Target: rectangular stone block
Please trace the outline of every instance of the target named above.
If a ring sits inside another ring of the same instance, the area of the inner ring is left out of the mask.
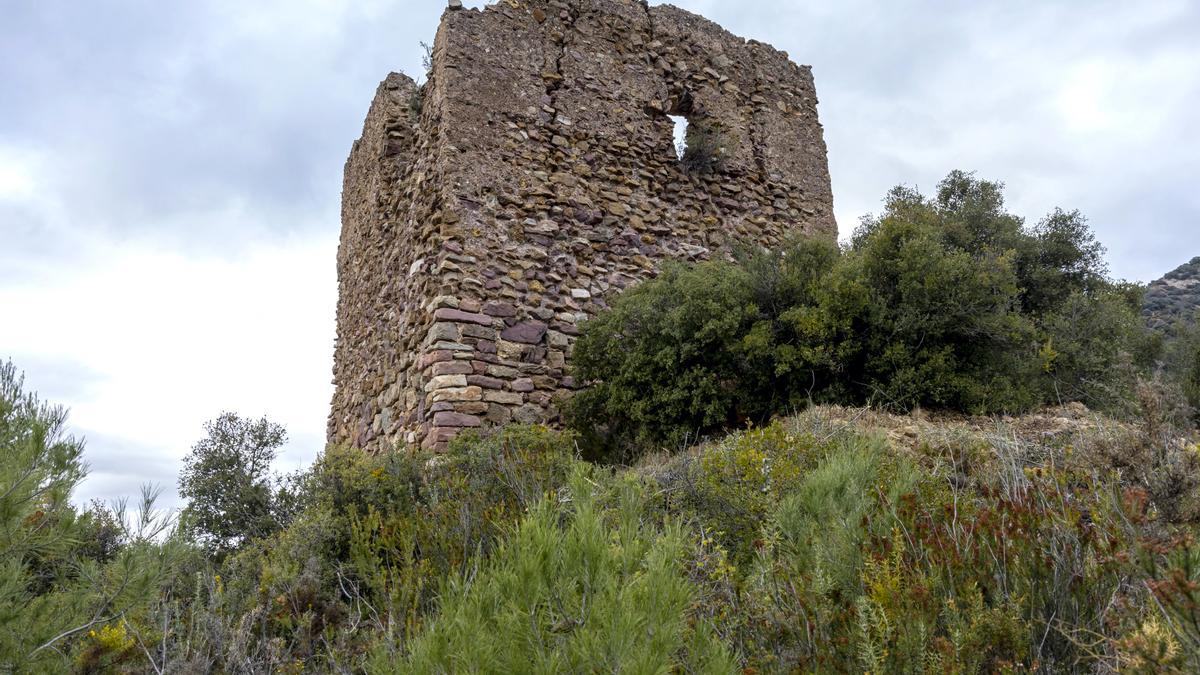
[[[466,387],[467,383],[465,374],[450,374],[448,375],[442,375],[431,377],[424,387],[424,391],[428,392],[444,388],[459,387]]]
[[[468,384],[478,386],[485,389],[500,389],[504,387],[505,381],[500,379],[491,377],[484,375],[468,375],[467,380]]]
[[[468,361],[450,361],[433,364],[431,371],[431,376],[458,375],[460,374],[464,375],[472,373],[474,369]],[[452,386],[463,386],[461,385],[449,385]]]
[[[483,424],[479,417],[462,413],[454,412],[439,412],[434,415],[433,422],[434,426],[439,427],[478,427]]]
[[[524,403],[524,395],[516,392],[488,391],[483,394],[483,400],[489,402],[498,403],[508,405],[519,405]]]
[[[457,342],[460,337],[460,333],[458,325],[450,322],[436,322],[430,329],[426,339],[433,342],[444,341]]]
[[[430,400],[434,402],[445,401],[453,402],[466,401],[478,401],[482,399],[483,391],[480,387],[474,386],[469,386],[465,387],[460,387],[434,390],[430,395]]]
[[[481,325],[491,325],[493,318],[485,315],[473,313],[451,308],[440,308],[434,311],[434,317],[439,320],[445,321],[458,322],[473,323]]]

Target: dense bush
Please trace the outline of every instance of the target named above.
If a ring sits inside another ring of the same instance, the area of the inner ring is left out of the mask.
[[[263,664],[265,670],[296,668],[334,671],[361,662],[372,648],[380,659],[399,654],[436,608],[445,582],[474,569],[528,510],[564,484],[573,461],[572,438],[538,427],[511,427],[488,437],[461,435],[443,456],[399,450],[372,456],[359,450],[330,447],[299,482],[297,502],[304,507],[277,533],[251,542],[222,564],[219,579],[211,573],[201,581],[195,600],[179,616],[180,628],[197,636],[169,656],[173,663],[189,663],[202,670],[241,670],[240,663]]]
[[[23,379],[10,362],[0,362],[0,670],[7,672],[64,672],[74,668],[87,672],[100,672],[139,657],[127,623],[156,599],[186,551],[171,535],[172,522],[155,514],[152,493],[146,492],[138,513],[128,513],[123,503],[114,511],[101,508],[82,513],[69,502],[72,492],[86,474],[82,441],[65,434],[66,411],[42,402],[24,389]]]
[[[590,388],[573,399],[567,414],[592,448],[621,458],[653,444],[675,445],[717,429],[766,418],[813,401],[879,405],[894,409],[937,408],[977,413],[1017,412],[1050,402],[1080,401],[1112,410],[1130,401],[1135,370],[1147,360],[1137,317],[1138,290],[1108,281],[1101,250],[1079,213],[1057,211],[1030,228],[1004,209],[1000,186],[956,171],[941,183],[934,199],[902,187],[891,192],[883,216],[865,219],[845,251],[824,240],[799,240],[775,251],[747,251],[732,261],[711,261],[691,267],[668,266],[659,277],[619,297],[611,310],[586,323],[573,355],[574,368]]]
[[[147,508],[133,515],[121,504],[78,512],[68,498],[81,473],[79,443],[62,435],[62,413],[24,394],[10,366],[0,373],[0,566],[0,664],[18,672],[795,672],[1194,672],[1200,665],[1200,545],[1200,447],[1177,426],[1179,405],[1152,382],[1139,387],[1142,424],[1122,425],[1067,409],[1016,420],[940,421],[823,407],[628,469],[603,468],[576,459],[574,438],[536,427],[510,427],[486,437],[462,436],[443,454],[330,449],[295,483],[295,507],[263,536],[246,539],[224,557],[177,532]]]
[[[286,429],[265,419],[251,420],[227,412],[205,424],[206,437],[194,445],[191,451],[184,459],[184,467],[179,478],[179,495],[189,502],[182,514],[183,526],[214,555],[221,557],[235,550],[245,542],[268,535],[287,517],[283,512],[288,501],[285,486],[271,475],[271,466],[277,451],[286,441]]]
[[[1199,573],[1191,526],[1168,527],[1160,514],[1185,510],[1178,501],[1198,498],[1149,490],[1143,480],[1170,469],[1162,439],[1124,428],[1091,427],[1085,432],[1046,432],[1046,422],[1033,421],[1033,432],[987,426],[988,431],[944,431],[939,426],[902,427],[909,450],[862,429],[886,429],[892,418],[828,420],[824,408],[767,428],[738,434],[697,455],[650,462],[646,469],[667,496],[660,508],[694,523],[699,532],[688,564],[701,601],[697,609],[741,657],[741,667],[753,672],[1186,672],[1200,664],[1195,631]],[[745,528],[741,513],[711,506],[736,495],[735,502],[768,504],[752,536],[722,536]],[[1112,461],[1145,463],[1145,474],[1119,478]],[[803,468],[783,481],[773,480],[778,465]]]
[[[1178,321],[1169,326],[1163,334],[1163,347],[1162,364],[1165,377],[1170,381],[1178,384],[1185,398],[1192,408],[1195,419],[1200,423],[1200,324]]]
[[[478,574],[451,583],[437,619],[408,646],[410,653],[401,665],[388,658],[378,658],[369,670],[382,673],[511,672],[550,673],[573,672],[661,672],[730,673],[736,668],[732,657],[707,624],[688,619],[694,594],[681,566],[686,534],[678,523],[655,527],[644,519],[644,488],[635,481],[623,481],[602,490],[581,468],[560,497],[541,501]],[[604,509],[594,492],[614,490],[613,505]]]

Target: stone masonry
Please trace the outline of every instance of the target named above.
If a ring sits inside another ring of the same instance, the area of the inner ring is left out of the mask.
[[[769,45],[737,38],[712,22],[669,5],[649,7],[639,0],[502,0],[482,10],[464,10],[454,1],[444,15],[433,47],[432,69],[423,88],[398,73],[382,82],[345,167],[339,270],[338,332],[329,441],[370,448],[412,443],[439,450],[461,429],[507,423],[556,422],[556,403],[578,386],[567,365],[582,320],[604,308],[616,292],[652,275],[663,259],[697,260],[724,253],[736,241],[768,246],[795,232],[835,236],[831,189],[812,73]],[[718,165],[698,168],[681,162],[674,149],[672,114],[688,118],[691,139],[698,130],[712,130]]]

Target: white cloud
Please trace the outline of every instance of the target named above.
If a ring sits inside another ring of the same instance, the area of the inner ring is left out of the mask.
[[[32,153],[19,151],[15,148],[0,146],[0,202],[9,202],[26,201],[33,196],[36,186],[37,159]]]
[[[71,408],[72,428],[91,438],[89,456],[95,458],[129,445],[154,455],[146,459],[177,461],[202,434],[201,424],[226,409],[252,416],[265,415],[289,428],[294,439],[284,462],[294,468],[297,460],[311,460],[322,447],[330,388],[336,282],[334,271],[335,240],[330,236],[248,247],[228,257],[194,256],[185,251],[158,249],[136,241],[117,244],[94,241],[87,261],[46,284],[0,286],[0,304],[9,316],[35,319],[0,324],[0,344],[20,361],[20,355],[35,355],[39,368],[47,369],[56,363],[87,365],[89,386],[52,399]],[[128,483],[102,474],[85,486],[81,496],[118,496],[107,488]],[[137,476],[142,467],[132,462],[124,471]],[[30,373],[30,386],[37,387],[36,369]]]

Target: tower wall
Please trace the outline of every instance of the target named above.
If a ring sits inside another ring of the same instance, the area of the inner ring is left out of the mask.
[[[335,392],[329,424],[330,441],[372,448],[405,443],[440,449],[460,429],[511,422],[556,422],[557,402],[578,386],[566,368],[581,321],[605,308],[616,292],[651,276],[664,259],[697,260],[724,254],[734,242],[774,245],[791,232],[836,236],[829,176],[811,71],[770,46],[734,36],[710,21],[671,6],[649,7],[635,0],[503,0],[483,10],[447,10],[434,43],[429,81],[420,89],[408,78],[394,73],[381,84],[346,166],[339,268],[338,339],[335,358]],[[686,115],[693,129],[715,129],[720,166],[689,168],[676,155],[671,114]]]

